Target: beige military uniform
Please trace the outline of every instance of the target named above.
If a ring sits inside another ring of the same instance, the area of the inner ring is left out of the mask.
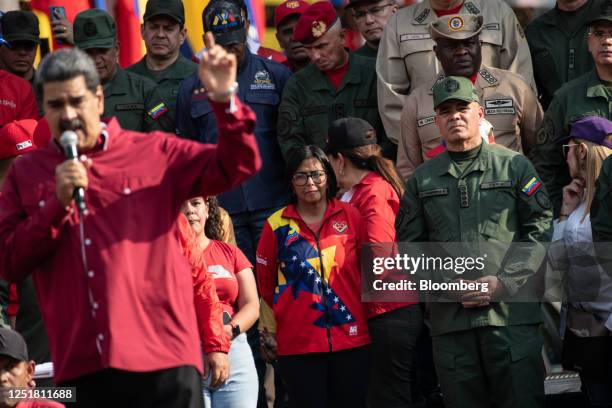
[[[492,125],[496,143],[515,151],[529,155],[536,144],[536,134],[543,118],[543,112],[534,92],[520,76],[509,71],[482,66],[477,76],[475,88],[485,112],[485,117]],[[401,133],[398,145],[397,169],[405,181],[411,176],[417,166],[429,159],[426,153],[440,145],[441,141],[440,135],[434,119],[433,98],[432,86],[445,76],[441,75],[436,79],[415,89],[408,97],[401,114]]]
[[[397,143],[400,132],[400,116],[405,100],[411,89],[430,82],[443,72],[433,50],[434,43],[428,30],[429,24],[437,19],[435,12],[431,9],[429,0],[401,9],[389,19],[379,46],[376,68],[378,79],[378,106],[388,138]],[[459,14],[483,14],[484,26],[479,38],[483,42],[482,49],[482,64],[519,73],[535,89],[531,59],[527,41],[512,9],[501,0],[472,0],[464,2]]]

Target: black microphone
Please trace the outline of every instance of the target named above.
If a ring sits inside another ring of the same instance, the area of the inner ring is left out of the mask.
[[[77,148],[78,136],[74,131],[68,130],[62,133],[60,139],[60,144],[64,151],[65,155],[68,160],[78,160],[78,153]],[[85,201],[85,195],[83,187],[76,187],[73,194],[74,199],[78,208],[79,212],[84,213],[87,209]]]

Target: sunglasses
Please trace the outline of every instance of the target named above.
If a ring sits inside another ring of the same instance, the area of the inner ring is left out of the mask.
[[[569,153],[569,149],[572,147],[575,147],[580,145],[578,144],[564,144],[563,146],[562,144],[562,149],[564,157],[568,158],[567,157]]]

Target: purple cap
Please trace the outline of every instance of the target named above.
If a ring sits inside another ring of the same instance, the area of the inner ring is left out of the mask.
[[[612,149],[612,143],[607,140],[608,135],[612,135],[612,122],[604,118],[596,116],[586,116],[572,123],[570,133],[566,140],[573,138],[584,140]]]

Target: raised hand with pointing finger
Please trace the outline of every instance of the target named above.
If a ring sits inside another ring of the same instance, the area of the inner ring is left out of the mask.
[[[210,99],[216,102],[229,102],[236,89],[236,79],[237,63],[235,55],[229,53],[220,46],[216,44],[212,33],[208,32],[205,36],[205,43],[207,50],[202,57],[199,64],[198,71],[199,79],[204,85],[208,93]]]

